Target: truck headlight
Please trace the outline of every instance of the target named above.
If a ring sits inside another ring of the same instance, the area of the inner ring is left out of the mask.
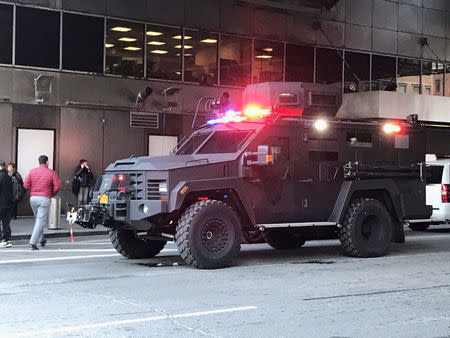
[[[167,183],[165,182],[161,183],[159,183],[158,189],[160,193],[165,194],[167,194],[168,189],[167,188]]]

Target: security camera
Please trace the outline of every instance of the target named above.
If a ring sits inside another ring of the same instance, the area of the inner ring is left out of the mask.
[[[143,103],[146,99],[147,97],[151,95],[153,91],[150,87],[146,87],[143,91],[139,92],[136,99],[136,104],[139,103]]]

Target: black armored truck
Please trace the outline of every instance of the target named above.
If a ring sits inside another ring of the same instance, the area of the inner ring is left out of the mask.
[[[433,211],[425,202],[426,169],[424,162],[429,135],[437,133],[448,138],[448,129],[438,125],[429,126],[412,116],[405,120],[367,119],[344,119],[335,117],[341,98],[340,91],[314,85],[296,84],[296,90],[273,90],[262,95],[272,97],[272,105],[249,102],[240,111],[229,109],[196,129],[166,157],[132,157],[110,164],[96,184],[91,204],[72,207],[67,218],[85,227],[94,228],[98,223],[109,228],[112,243],[119,253],[128,258],[149,258],[158,254],[169,240],[175,242],[184,261],[197,268],[218,268],[230,265],[240,249],[242,235],[261,232],[266,242],[275,249],[292,249],[301,247],[307,240],[339,238],[344,254],[356,257],[373,257],[385,255],[391,242],[404,243],[404,224],[411,219],[428,219]]]

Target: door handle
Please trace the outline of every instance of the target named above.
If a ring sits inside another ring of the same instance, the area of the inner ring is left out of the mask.
[[[311,183],[314,181],[310,178],[306,179],[299,180],[300,183]]]

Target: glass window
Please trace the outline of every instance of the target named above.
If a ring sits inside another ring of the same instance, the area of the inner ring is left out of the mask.
[[[252,44],[251,39],[226,35],[221,35],[220,40],[220,84],[224,85],[239,86],[245,86],[251,83],[251,72],[252,50]]]
[[[170,80],[181,80],[181,49],[175,47],[181,44],[181,37],[182,33],[181,28],[172,28],[161,26],[148,24],[146,33],[147,49],[147,77],[152,78]]]
[[[286,81],[314,82],[314,48],[312,47],[303,46],[287,44],[286,47],[286,73],[285,77]]]
[[[396,58],[392,57],[376,55],[372,55],[372,77],[371,90],[378,90],[395,91],[396,79]]]
[[[142,24],[126,21],[107,19],[106,30],[106,42],[105,46],[106,50],[106,66],[105,73],[133,77],[143,77],[143,57],[144,35],[144,25]]]
[[[2,46],[0,49],[0,63],[7,64],[12,64],[12,45],[13,23],[13,6],[8,5],[0,4],[0,46]]]
[[[406,93],[406,89],[407,85],[406,83],[398,83],[397,88],[397,92],[402,93]]]
[[[17,6],[16,15],[16,64],[20,65],[41,67],[50,68],[59,68],[60,36],[60,12]]]
[[[282,43],[254,39],[254,50],[253,73],[253,83],[258,83],[272,81],[283,81],[283,68],[284,48]]]
[[[352,92],[356,91],[360,92],[365,91],[369,91],[370,87],[370,56],[369,54],[350,52],[345,52],[345,58],[346,64],[344,64],[344,92]]]
[[[425,90],[424,93],[427,95],[431,95],[431,87],[429,86],[424,86]]]
[[[213,132],[209,131],[205,131],[207,132],[201,132],[191,135],[189,139],[186,141],[176,153],[178,155],[189,155],[193,153],[208,137]]]
[[[217,84],[217,57],[218,35],[213,33],[209,33],[191,30],[185,30],[184,59],[184,81],[195,82],[210,85]],[[181,40],[179,40],[179,44],[176,46],[178,51],[181,53]]]
[[[200,154],[226,153],[233,153],[237,151],[245,138],[249,135],[250,131],[216,131],[200,149],[197,153]]]
[[[96,17],[87,16],[68,13],[63,13],[63,52],[62,65],[63,69],[83,71],[98,73],[103,73],[103,50],[104,28],[104,19]]]
[[[409,93],[420,93],[420,84],[421,64],[420,60],[408,59],[398,58],[397,75],[397,82],[401,82],[402,84],[406,84],[406,88],[404,92]],[[402,89],[397,88],[397,92],[401,92]]]
[[[342,84],[342,59],[336,50],[332,49],[318,48],[316,50],[316,83],[328,84],[335,83]],[[342,54],[341,50],[338,52]]]
[[[422,82],[424,86],[430,87],[430,91],[431,95],[443,96],[444,92],[443,84],[444,78],[444,64],[437,62],[430,62],[424,61],[422,64]]]

